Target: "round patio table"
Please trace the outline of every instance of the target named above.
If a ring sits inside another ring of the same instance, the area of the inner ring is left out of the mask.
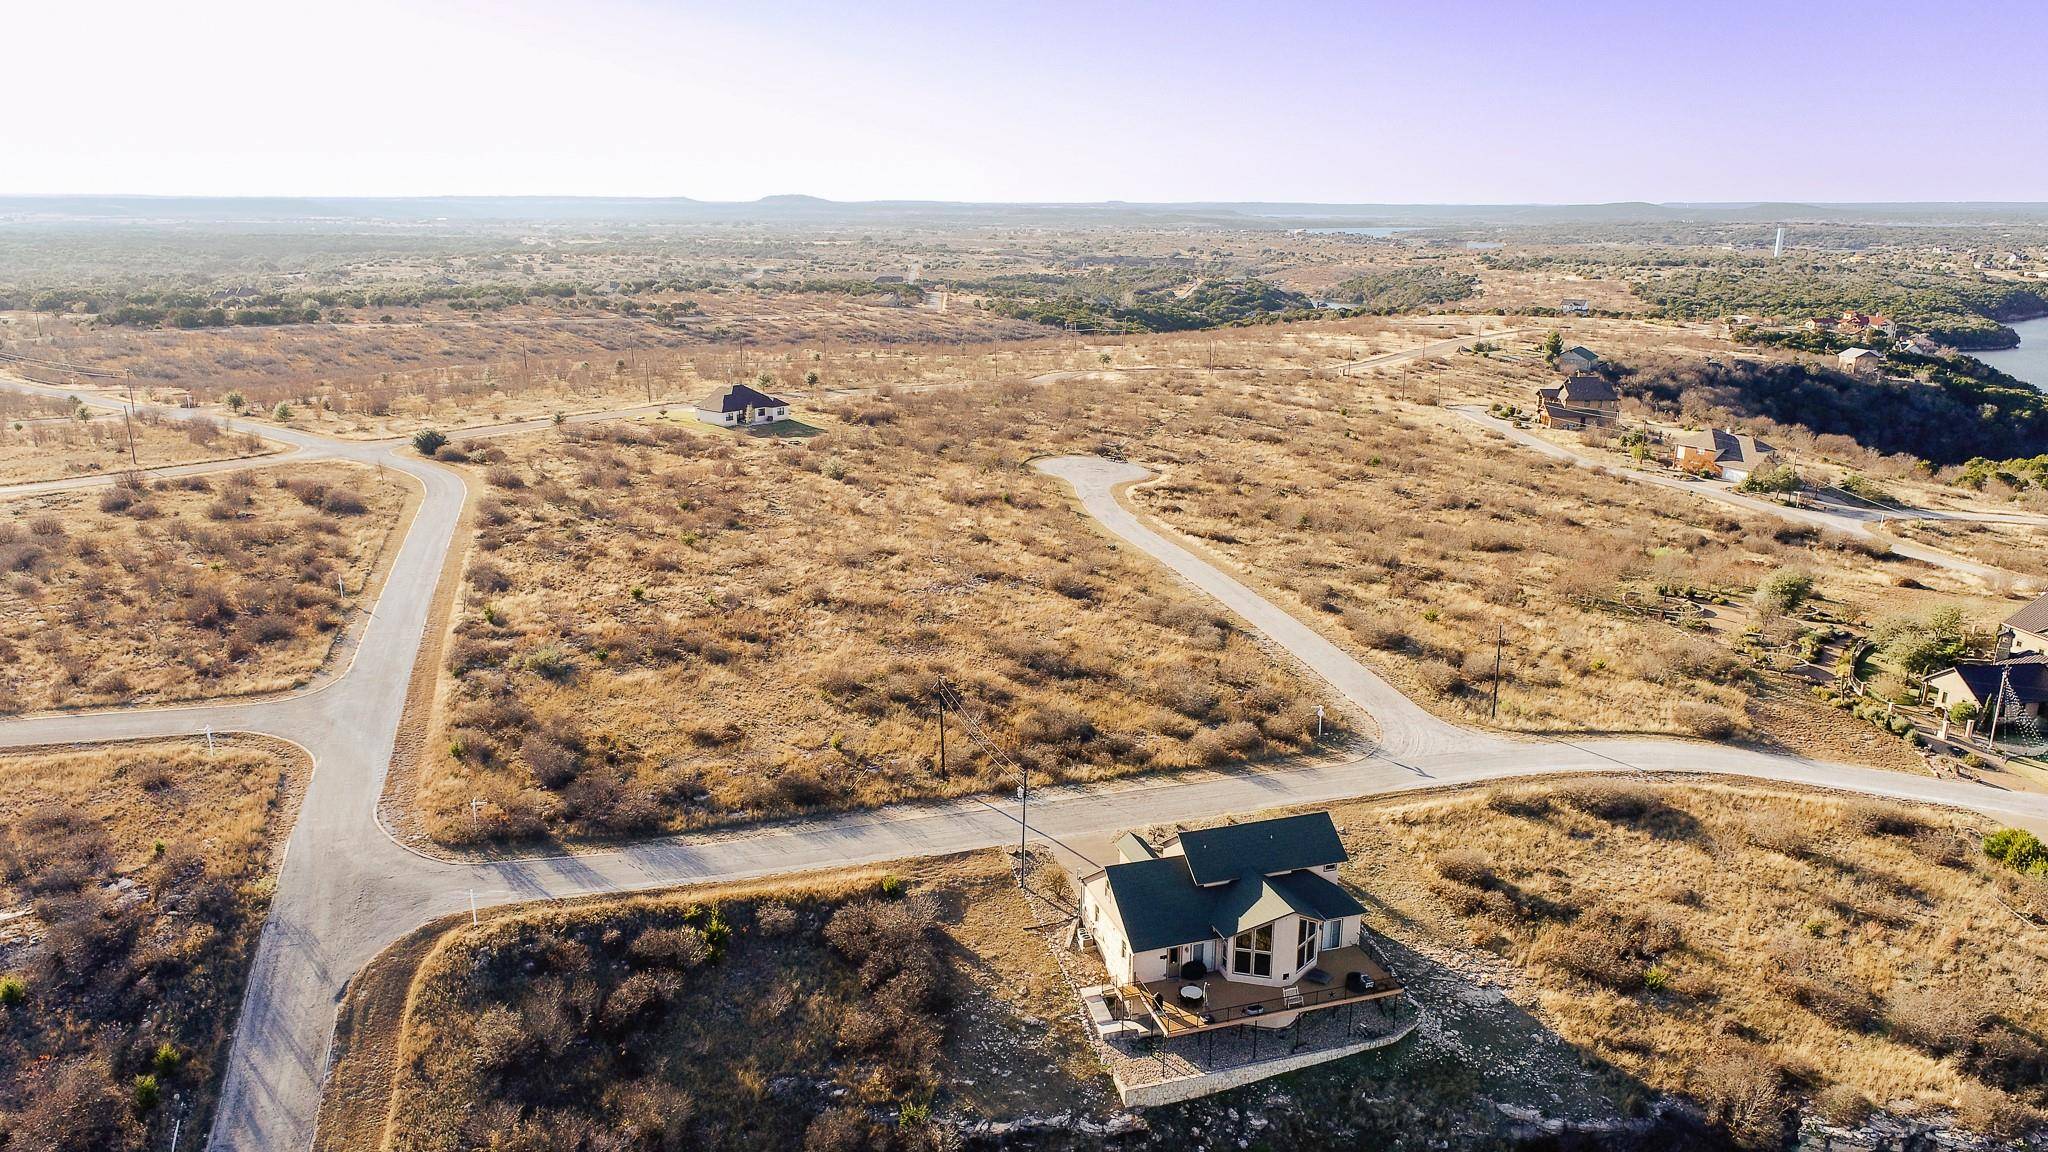
[[[1184,1003],[1191,1004],[1199,1004],[1205,999],[1204,989],[1197,985],[1184,985],[1179,990],[1179,996]]]

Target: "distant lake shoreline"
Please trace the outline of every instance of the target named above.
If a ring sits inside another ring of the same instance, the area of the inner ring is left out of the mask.
[[[2019,334],[2019,343],[2013,348],[1977,351],[1970,354],[1982,362],[2019,379],[2044,392],[2048,392],[2048,316],[2014,322],[2007,325]]]

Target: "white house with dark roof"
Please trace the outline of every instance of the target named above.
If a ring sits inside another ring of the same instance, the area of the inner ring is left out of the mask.
[[[786,401],[770,396],[744,384],[736,384],[720,389],[695,403],[696,418],[704,423],[727,427],[743,427],[767,424],[789,418],[790,406]]]
[[[1335,880],[1347,855],[1328,813],[1314,813],[1181,833],[1158,849],[1128,833],[1115,844],[1119,861],[1081,879],[1080,935],[1093,943],[1111,977],[1103,998],[1119,1001],[1097,1027],[1133,1028],[1165,1036],[1243,1025],[1287,1027],[1304,1011],[1398,995],[1401,986],[1362,937],[1363,906]]]

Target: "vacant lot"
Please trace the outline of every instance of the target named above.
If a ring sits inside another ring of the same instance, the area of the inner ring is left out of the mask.
[[[182,1116],[185,1140],[206,1130],[246,972],[268,904],[270,877],[311,766],[295,750],[254,739],[232,738],[209,753],[202,741],[165,741],[76,750],[47,750],[0,755],[0,1146],[54,1152],[166,1148],[174,1120]]]
[[[275,449],[254,436],[225,432],[219,422],[209,419],[182,421],[169,420],[148,407],[139,410],[133,420],[125,420],[121,414],[23,398],[0,391],[0,485],[58,479],[261,454]]]
[[[990,853],[920,864],[888,879],[876,872],[794,880],[775,886],[667,894],[520,912],[446,934],[418,969],[401,1032],[388,1147],[412,1152],[477,1148],[862,1148],[935,1146],[930,1120],[1012,1116],[1031,1109],[1102,1105],[1106,1094],[1074,1022],[1071,995],[1042,940],[1024,927],[1033,920],[1002,855]]]
[[[331,463],[274,472],[258,470],[16,500],[0,504],[0,712],[166,700],[277,690],[300,682],[317,668],[358,606],[410,495],[409,486],[365,466]]]
[[[946,313],[826,293],[729,290],[644,297],[644,310],[628,315],[603,298],[524,304],[475,315],[438,306],[373,309],[341,316],[341,322],[192,330],[90,326],[85,318],[51,318],[50,338],[15,349],[24,354],[90,368],[126,371],[145,384],[191,389],[203,404],[240,392],[254,409],[267,413],[281,400],[303,408],[331,402],[346,416],[374,415],[377,408],[457,382],[477,383],[486,372],[498,381],[591,373],[609,378],[620,360],[631,365],[637,386],[640,365],[717,348],[802,345],[817,347],[1024,339],[1043,336],[1043,328],[962,307]]]
[[[1356,875],[1416,947],[1489,953],[1513,965],[1509,996],[1547,1020],[1565,1040],[1659,1089],[1693,1096],[1744,1143],[1776,1147],[1794,1102],[1839,1122],[1855,1122],[1875,1108],[1931,1119],[1945,1113],[1971,1129],[2006,1135],[2041,1124],[2048,1060],[2048,940],[2038,920],[2048,909],[2048,883],[1985,858],[1977,839],[1992,826],[1972,817],[1874,802],[1719,785],[1654,788],[1634,783],[1568,782],[1498,788],[1457,797],[1348,806],[1339,813]]]
[[[1876,560],[1849,545],[1763,517],[1738,518],[1688,497],[1541,460],[1434,406],[1431,361],[1334,377],[1298,365],[1329,362],[1333,347],[1388,339],[1376,323],[1354,336],[1345,325],[1155,339],[1116,348],[1111,366],[1033,386],[1004,385],[845,402],[837,412],[876,442],[923,454],[956,455],[999,477],[1036,452],[1107,450],[1162,471],[1163,481],[1132,490],[1134,504],[1196,540],[1332,639],[1366,659],[1431,707],[1460,720],[1534,731],[1655,731],[1722,737],[1746,732],[1826,753],[1906,767],[1917,761],[1896,740],[1877,739],[1782,683],[1759,684],[1743,651],[1750,626],[1770,645],[1807,626],[1751,615],[1750,590],[1775,570],[1794,566],[1815,576],[1823,613],[1850,622],[1959,602],[1979,625],[2009,612],[2006,602],[1917,564]],[[1692,594],[1707,610],[1694,628],[1635,613],[1628,598],[1661,605],[1660,591]],[[1494,641],[1505,629],[1498,719],[1492,717]]]
[[[446,842],[483,837],[600,836],[1014,787],[1023,764],[1037,785],[1150,770],[1233,764],[1309,746],[1318,693],[1218,613],[1149,564],[1107,546],[1038,477],[1005,458],[1014,443],[971,444],[933,424],[934,440],[887,423],[898,412],[885,401],[828,420],[814,437],[749,437],[663,420],[556,430],[485,449],[473,461],[488,489],[452,646],[441,733],[425,754],[421,807],[429,833]],[[955,702],[945,766],[939,764],[937,710],[942,696]]]

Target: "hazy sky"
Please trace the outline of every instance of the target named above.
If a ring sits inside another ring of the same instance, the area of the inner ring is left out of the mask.
[[[1245,3],[693,3],[653,0],[382,0],[36,3],[11,3],[0,88],[11,111],[0,144],[0,191],[244,194],[619,194],[741,199],[789,191],[846,199],[1570,202],[1633,200],[2048,199],[2048,4],[1776,1]]]

